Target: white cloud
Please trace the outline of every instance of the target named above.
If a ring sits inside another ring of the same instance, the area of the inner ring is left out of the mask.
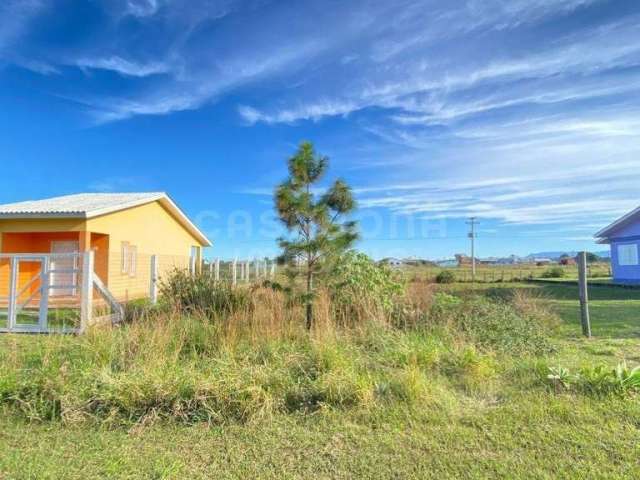
[[[126,0],[126,13],[138,17],[146,17],[154,15],[158,10],[160,6],[159,0]]]
[[[328,116],[346,115],[355,110],[356,108],[355,104],[351,102],[342,102],[338,100],[328,100],[309,105],[303,105],[298,108],[294,108],[280,111],[273,115],[266,114],[252,107],[244,105],[238,107],[238,112],[242,118],[250,124],[261,122],[269,124],[280,123],[293,123],[300,120],[318,120],[323,117]]]
[[[165,62],[160,61],[156,62],[144,63],[137,62],[125,59],[119,56],[112,56],[103,58],[82,58],[75,61],[76,66],[85,69],[96,69],[113,71],[122,75],[136,77],[144,77],[152,75],[167,73],[171,71],[171,65]]]

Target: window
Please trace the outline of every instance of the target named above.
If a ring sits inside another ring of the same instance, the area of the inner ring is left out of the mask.
[[[121,270],[122,274],[127,274],[130,276],[135,276],[137,271],[137,247],[131,245],[127,242],[122,242],[121,247]]]
[[[137,272],[137,247],[135,246],[129,246],[129,272],[128,272],[131,277],[135,276]]]
[[[121,245],[121,273],[126,274],[128,273],[129,269],[129,243],[127,242],[122,242]]]
[[[618,245],[618,265],[623,266],[638,265],[638,246],[635,244],[628,244],[626,245]]]

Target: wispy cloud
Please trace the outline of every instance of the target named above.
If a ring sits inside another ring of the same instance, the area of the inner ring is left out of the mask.
[[[25,35],[29,33],[30,26],[34,19],[46,12],[49,6],[47,0],[4,0],[0,5],[0,67],[3,62],[15,64],[37,73],[48,75],[57,71],[55,67],[45,60],[22,55],[16,47]]]
[[[112,56],[103,58],[80,58],[75,61],[75,65],[84,69],[95,69],[112,71],[122,75],[136,77],[144,77],[152,75],[167,73],[172,70],[171,65],[166,62],[159,61],[155,61],[147,63],[143,63],[125,59],[119,56]]]
[[[220,103],[225,113],[231,104],[232,117],[220,120],[246,129],[247,136],[258,123],[266,128],[281,125],[289,135],[314,135],[334,148],[337,168],[357,176],[357,194],[364,207],[437,218],[460,218],[472,214],[508,225],[567,225],[574,229],[604,221],[635,205],[640,172],[640,10],[632,5],[607,5],[606,0],[496,0],[371,2],[367,0],[344,1],[339,16],[321,0],[295,3],[229,0],[105,0],[91,3],[99,12],[92,35],[76,34],[66,49],[53,42],[28,42],[31,26],[53,3],[49,0],[10,1],[0,4],[0,60],[44,74],[75,75],[80,78],[69,90],[59,85],[45,90],[82,105],[97,125],[144,115],[166,115]],[[271,187],[244,191],[253,194],[271,194]]]
[[[157,12],[160,7],[161,0],[126,0],[126,13],[138,17],[145,17],[153,15]]]

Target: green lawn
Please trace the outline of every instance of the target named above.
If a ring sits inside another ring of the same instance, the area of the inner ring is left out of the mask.
[[[640,363],[640,291],[602,287],[591,289],[592,340],[581,339],[576,286],[502,283],[476,286],[475,294],[506,297],[515,289],[525,289],[539,296],[559,314],[562,323],[553,339],[558,351],[546,357],[495,359],[498,375],[476,385],[437,373],[426,374],[427,398],[424,402],[404,406],[378,405],[374,408],[322,408],[312,412],[258,416],[245,423],[232,422],[212,426],[202,423],[189,426],[161,420],[127,425],[88,422],[83,420],[29,422],[9,414],[0,416],[0,478],[351,478],[640,478],[640,403],[637,398],[600,397],[554,392],[545,386],[539,370],[548,365],[562,364],[570,368],[602,362],[612,366],[623,359],[632,364]],[[0,349],[18,345],[31,348],[40,341],[39,337],[4,337]],[[457,294],[469,293],[469,284],[443,287]],[[61,337],[60,342],[75,342],[75,337]]]

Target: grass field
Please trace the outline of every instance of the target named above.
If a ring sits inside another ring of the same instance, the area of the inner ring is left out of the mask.
[[[476,268],[476,283],[512,282],[543,277],[550,269],[557,268],[561,269],[565,280],[578,279],[578,269],[576,265],[561,266],[556,264],[550,265],[517,264],[513,265],[488,265],[478,264]],[[396,267],[407,278],[422,281],[433,281],[440,272],[444,270],[452,272],[458,282],[470,282],[472,278],[471,265],[454,267],[414,266]],[[606,279],[610,277],[610,263],[600,262],[588,265],[588,276],[593,279]]]
[[[454,284],[439,288],[460,298],[477,295],[493,298],[510,298],[514,291],[528,291],[528,297],[556,311],[562,321],[548,338],[555,349],[547,353],[515,355],[498,350],[484,350],[446,334],[380,333],[373,344],[357,336],[317,340],[257,340],[261,355],[239,349],[227,354],[199,343],[198,364],[189,364],[190,375],[206,376],[220,388],[237,383],[246,397],[259,386],[272,394],[268,401],[276,401],[283,383],[290,380],[270,359],[285,358],[297,373],[288,391],[321,385],[324,400],[309,408],[266,408],[264,401],[252,415],[241,420],[179,422],[148,414],[134,421],[66,416],[56,420],[36,419],[37,414],[3,400],[0,421],[0,478],[448,478],[638,478],[640,474],[640,403],[637,396],[591,395],[573,391],[556,391],[545,381],[549,366],[562,365],[572,370],[601,363],[612,366],[624,360],[631,365],[640,363],[640,291],[603,287],[591,289],[593,340],[581,339],[576,286],[509,283],[476,285]],[[87,352],[101,338],[24,336],[0,337],[0,361],[19,362],[44,382],[56,380],[37,376],[45,370],[70,378],[65,386],[75,381],[89,389],[102,388],[82,377],[89,371],[101,378],[120,371],[122,385],[148,374],[150,380],[138,386],[147,402],[149,389],[172,371],[166,370],[156,379],[154,358],[117,367],[116,343],[95,355]],[[0,399],[20,377],[20,370],[13,376],[6,371],[0,374]],[[308,358],[319,358],[323,368],[316,371]],[[238,377],[225,376],[239,364],[242,368]],[[174,358],[176,365],[186,364],[189,357]],[[61,387],[62,399],[76,394]],[[368,396],[370,386],[379,393],[377,399]],[[60,351],[67,355],[68,361],[58,364]],[[119,384],[111,392],[115,399]],[[40,392],[50,391],[40,384]]]

